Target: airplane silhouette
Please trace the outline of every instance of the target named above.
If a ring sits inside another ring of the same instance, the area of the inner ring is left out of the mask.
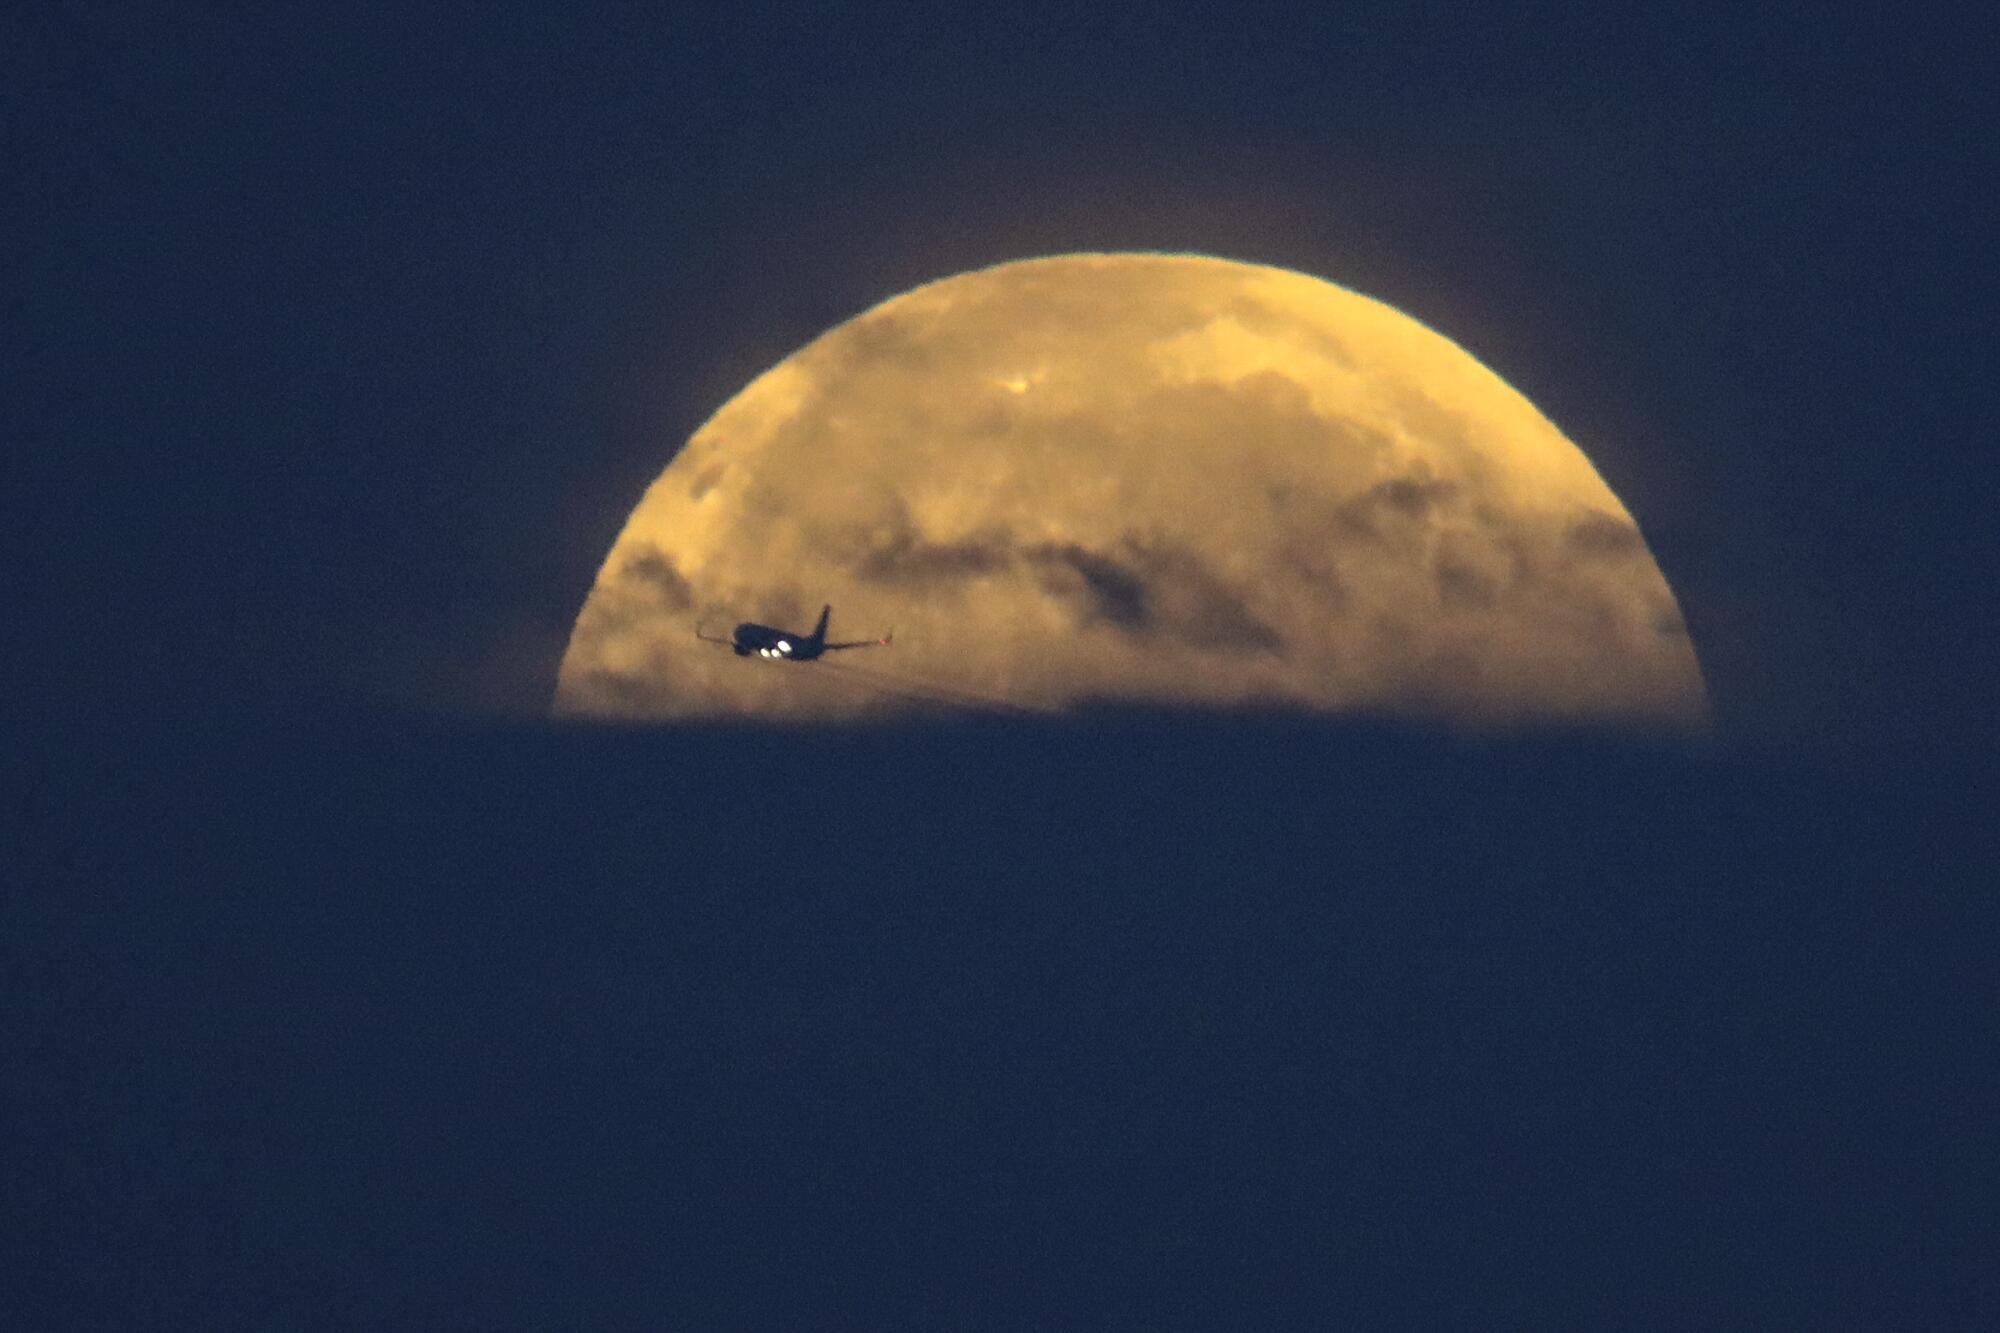
[[[878,639],[830,643],[825,640],[832,607],[826,605],[811,635],[799,635],[783,630],[751,622],[738,623],[729,639],[705,635],[698,623],[695,635],[702,641],[730,647],[737,656],[744,657],[753,654],[773,659],[802,662],[815,660],[826,652],[887,645],[892,641],[893,631]]]

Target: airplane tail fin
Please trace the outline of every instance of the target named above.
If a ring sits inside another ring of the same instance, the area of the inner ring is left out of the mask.
[[[829,625],[831,608],[830,604],[824,606],[820,615],[812,636],[816,642],[824,642]]]

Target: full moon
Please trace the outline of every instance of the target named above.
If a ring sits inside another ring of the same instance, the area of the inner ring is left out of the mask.
[[[554,712],[617,719],[860,719],[965,706],[1057,712],[1093,702],[1301,709],[1490,727],[1580,723],[1699,729],[1709,713],[1702,677],[1675,598],[1632,518],[1580,450],[1522,396],[1453,342],[1385,304],[1298,272],[1195,255],[1080,254],[1010,263],[922,285],[835,327],[751,382],[689,438],[634,509],[598,573],[561,662]],[[833,640],[894,636],[890,647],[800,663],[744,657],[702,640],[745,620],[805,633],[831,603]]]

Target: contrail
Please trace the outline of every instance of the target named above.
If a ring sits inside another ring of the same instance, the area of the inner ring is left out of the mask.
[[[940,704],[951,707],[1021,716],[1045,716],[1054,710],[1032,708],[1005,699],[928,682],[900,678],[854,664],[830,662],[823,659],[811,665],[820,669],[849,677],[860,683],[919,703]]]

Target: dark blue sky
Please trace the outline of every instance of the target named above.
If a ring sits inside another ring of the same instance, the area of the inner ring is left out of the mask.
[[[1583,445],[1639,518],[1683,600],[1727,725],[1759,743],[1922,746],[1991,727],[1980,574],[1992,568],[1988,269],[1979,245],[1989,141],[1977,112],[1976,28],[1930,12],[1746,17],[1660,11],[1470,18],[1442,12],[1023,11],[865,22],[801,7],[687,20],[502,6],[417,14],[290,7],[196,20],[144,5],[102,4],[10,19],[4,97],[27,153],[13,197],[22,451],[48,678],[67,696],[136,704],[162,691],[202,703],[530,707],[546,692],[567,624],[622,517],[672,448],[743,381],[832,323],[916,282],[1002,259],[1081,248],[1187,248],[1298,267],[1390,301],[1453,336],[1522,389]]]

